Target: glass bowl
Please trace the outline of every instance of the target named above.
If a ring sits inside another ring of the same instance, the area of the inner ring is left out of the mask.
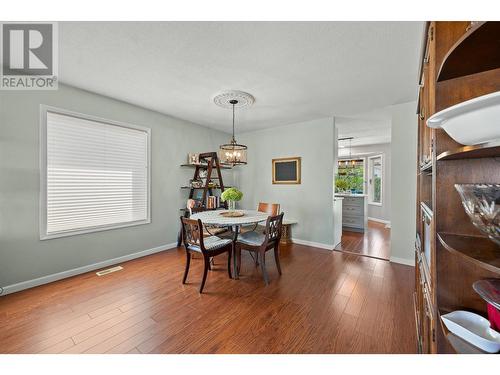
[[[460,195],[464,209],[475,226],[482,232],[498,245],[500,245],[500,184],[455,184],[454,186]]]

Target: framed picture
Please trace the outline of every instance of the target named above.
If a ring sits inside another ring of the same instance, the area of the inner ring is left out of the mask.
[[[301,184],[301,157],[289,157],[285,158],[272,159],[272,184]]]
[[[197,153],[189,153],[188,156],[188,164],[199,164],[199,154]]]

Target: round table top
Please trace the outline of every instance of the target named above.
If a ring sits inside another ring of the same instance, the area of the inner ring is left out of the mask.
[[[199,219],[205,224],[209,224],[225,226],[237,225],[252,224],[264,221],[266,221],[269,215],[265,213],[253,210],[243,210],[237,209],[236,211],[245,213],[240,217],[225,217],[219,214],[226,210],[213,210],[205,211],[194,214],[189,217],[195,220]]]

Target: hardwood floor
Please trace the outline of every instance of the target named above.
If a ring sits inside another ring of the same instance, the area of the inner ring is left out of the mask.
[[[385,228],[385,224],[368,220],[368,230],[363,233],[348,231],[342,231],[342,242],[334,249],[340,251],[341,251],[384,259],[390,259],[390,229]]]
[[[266,259],[271,284],[265,288],[259,269],[254,266],[251,257],[244,251],[240,280],[228,279],[225,258],[216,259],[216,265],[209,273],[204,293],[200,296],[198,288],[202,273],[202,259],[193,259],[187,285],[181,285],[185,259],[184,251],[179,248],[123,263],[122,271],[99,277],[92,272],[0,298],[0,353],[415,353],[415,331],[412,299],[414,268],[374,259],[293,244],[281,247],[282,276],[278,277],[273,257]]]

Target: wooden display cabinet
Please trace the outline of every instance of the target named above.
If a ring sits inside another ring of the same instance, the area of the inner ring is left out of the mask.
[[[420,353],[479,353],[478,349],[448,332],[440,319],[441,314],[460,309],[471,311],[486,316],[486,303],[472,290],[472,283],[477,280],[492,277],[500,278],[500,248],[475,228],[463,209],[460,198],[454,187],[455,183],[500,183],[500,144],[498,140],[483,145],[465,146],[454,141],[444,130],[427,128],[426,121],[432,114],[464,101],[500,90],[500,50],[497,44],[500,22],[427,22],[423,39],[420,65],[418,115],[417,213],[415,255],[416,263],[415,312],[418,339],[417,346]],[[472,123],[470,131],[475,131]]]

